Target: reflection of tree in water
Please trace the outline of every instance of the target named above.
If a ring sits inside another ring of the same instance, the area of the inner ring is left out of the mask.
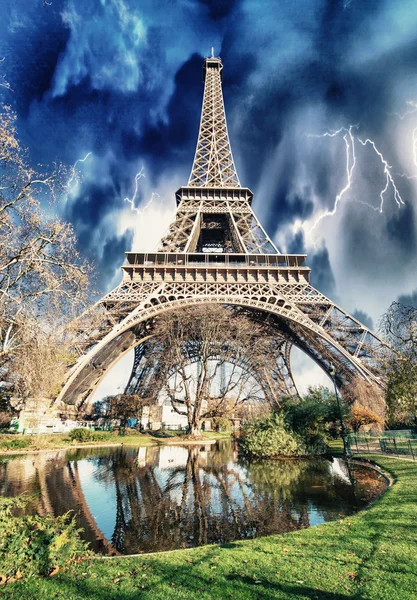
[[[251,482],[253,489],[265,494],[270,494],[277,501],[292,500],[299,486],[299,482],[309,465],[307,460],[269,460],[260,462],[246,463]]]
[[[84,528],[84,535],[96,551],[132,553],[164,550],[260,536],[309,526],[311,510],[323,520],[336,519],[340,513],[349,514],[385,488],[385,480],[372,470],[356,464],[349,472],[343,461],[309,460],[249,462],[239,460],[233,442],[228,442],[219,446],[159,447],[116,449],[84,449],[67,453],[40,454],[14,459],[0,465],[0,487],[3,494],[12,495],[31,490],[39,490],[39,498],[32,510],[61,514],[73,508],[79,526]],[[89,507],[83,488],[86,475],[90,478],[92,466],[95,479],[102,484],[102,501],[106,502],[108,490],[114,490],[116,509],[111,545],[98,528],[95,516],[100,509],[100,502]],[[91,463],[86,471],[83,466],[87,462]]]
[[[306,508],[299,514],[295,514],[291,502],[278,503],[271,493],[254,493],[243,469],[227,460],[233,449],[223,449],[223,456],[219,459],[218,454],[209,452],[207,462],[199,446],[193,446],[188,449],[186,463],[163,472],[154,463],[138,466],[137,453],[133,451],[121,451],[99,459],[100,467],[95,475],[109,483],[112,474],[116,492],[116,521],[111,543],[121,552],[128,553],[143,551],[163,550],[225,541],[242,538],[249,538],[274,532],[291,530],[308,525],[308,513]]]

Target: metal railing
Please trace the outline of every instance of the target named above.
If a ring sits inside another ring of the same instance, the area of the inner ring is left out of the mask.
[[[385,454],[417,460],[417,435],[407,430],[407,436],[406,438],[403,431],[386,431],[377,436],[373,435],[363,435],[351,433],[347,436],[347,440],[349,447],[350,453]]]

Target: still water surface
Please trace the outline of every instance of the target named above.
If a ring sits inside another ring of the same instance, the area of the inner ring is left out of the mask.
[[[13,496],[26,492],[36,495],[28,510],[59,515],[73,509],[79,526],[84,529],[84,537],[96,551],[109,554],[151,552],[250,538],[304,528],[354,513],[362,508],[385,489],[387,481],[375,471],[359,465],[350,467],[340,459],[288,460],[251,463],[240,457],[233,443],[226,441],[211,445],[173,446],[130,448],[89,448],[66,451],[57,451],[4,459],[0,463],[0,495]]]

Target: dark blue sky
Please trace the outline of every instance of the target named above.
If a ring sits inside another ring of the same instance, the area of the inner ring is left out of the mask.
[[[282,251],[307,251],[314,284],[352,313],[359,310],[361,319],[375,322],[393,299],[417,303],[416,208],[416,180],[403,177],[417,175],[413,151],[417,136],[417,64],[417,5],[415,0],[261,0],[140,0],[53,0],[45,7],[41,1],[3,0],[0,4],[0,44],[1,72],[12,88],[0,87],[0,100],[14,106],[19,116],[19,131],[34,164],[60,161],[70,166],[90,153],[78,166],[81,182],[73,181],[68,198],[62,198],[57,210],[75,226],[81,250],[95,261],[100,286],[104,293],[119,281],[124,250],[153,248],[175,212],[174,190],[188,180],[197,137],[202,95],[202,59],[213,46],[224,62],[224,92],[230,136],[240,180],[255,192],[254,209]],[[135,175],[143,168],[144,177],[139,179],[133,205],[144,213],[139,215],[126,200],[135,194]],[[350,186],[338,199],[355,159]],[[335,136],[311,137],[344,128]]]

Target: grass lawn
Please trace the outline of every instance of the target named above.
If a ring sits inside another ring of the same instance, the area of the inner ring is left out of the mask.
[[[341,600],[349,599],[404,600],[417,598],[417,463],[376,456],[375,460],[396,479],[394,485],[370,508],[352,517],[293,533],[242,542],[229,543],[222,547],[213,546],[169,553],[128,558],[97,558],[80,563],[69,572],[62,572],[50,578],[22,581],[0,588],[0,596],[10,599],[35,599],[39,600],[62,599],[132,600],[229,599],[241,600],[298,599]]]
[[[0,455],[18,451],[23,453],[41,450],[56,449],[79,446],[97,446],[117,444],[132,445],[150,445],[171,443],[175,442],[179,443],[190,442],[183,432],[175,431],[157,431],[150,433],[140,433],[132,430],[127,432],[124,436],[119,435],[118,432],[109,433],[108,438],[97,441],[90,441],[82,443],[76,441],[72,441],[67,434],[43,434],[39,435],[0,434]],[[210,440],[231,439],[232,432],[202,432],[200,440],[203,444],[205,439]]]

